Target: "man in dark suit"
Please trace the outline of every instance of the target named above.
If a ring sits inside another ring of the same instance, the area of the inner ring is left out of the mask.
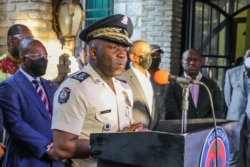
[[[129,84],[132,89],[134,102],[133,111],[134,118],[137,122],[141,122],[149,129],[153,130],[157,125],[159,119],[160,113],[159,109],[161,100],[161,93],[160,95],[161,90],[159,85],[154,82],[153,78],[150,74],[148,70],[152,62],[151,51],[150,45],[146,41],[138,40],[133,43],[133,46],[130,51],[130,59],[131,61],[130,68],[124,72],[120,77],[125,80]]]
[[[9,134],[6,140],[6,153],[3,162],[3,167],[12,167],[16,166],[21,167],[57,167],[59,163],[53,160],[55,160],[52,135],[51,126],[51,117],[53,109],[52,102],[54,93],[57,88],[54,84],[39,77],[45,74],[47,65],[47,53],[45,48],[40,41],[32,39],[26,39],[21,42],[19,51],[21,64],[21,68],[12,76],[5,80],[0,85],[0,106],[3,113],[4,125],[7,132]]]
[[[216,81],[205,77],[201,75],[200,69],[202,62],[201,54],[197,50],[193,49],[189,49],[184,52],[182,56],[182,64],[184,71],[184,77],[200,81],[204,83],[209,89],[211,93],[215,112],[215,116],[218,118],[223,118],[223,103],[222,94],[218,85]],[[205,118],[212,117],[212,113],[211,106],[208,93],[203,85],[197,85],[192,84],[188,85],[189,93],[188,99],[189,103],[189,107],[187,113],[187,118]],[[175,82],[171,82],[165,86],[162,108],[163,107],[165,112],[165,119],[182,119],[182,101],[183,89],[181,85]]]

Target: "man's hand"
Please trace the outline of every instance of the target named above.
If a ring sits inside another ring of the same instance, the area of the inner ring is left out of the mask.
[[[4,144],[0,142],[0,158],[2,158],[5,154],[5,150],[4,152],[5,146]]]
[[[49,143],[47,146],[47,150],[46,154],[49,159],[57,161],[58,159],[55,153],[55,150],[53,146],[54,144],[53,143]]]
[[[134,123],[136,124],[132,124],[126,127],[121,131],[126,132],[131,132],[131,131],[135,132],[144,131],[148,131],[148,129],[143,127],[143,124],[141,123]]]

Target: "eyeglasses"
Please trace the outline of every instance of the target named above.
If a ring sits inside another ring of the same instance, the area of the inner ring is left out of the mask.
[[[29,58],[34,59],[47,58],[48,56],[46,54],[44,55],[37,53],[33,54],[28,54],[24,55],[24,57],[28,57]]]
[[[28,34],[16,34],[11,36],[14,38],[16,38],[20,40],[27,39],[33,39],[33,36]]]

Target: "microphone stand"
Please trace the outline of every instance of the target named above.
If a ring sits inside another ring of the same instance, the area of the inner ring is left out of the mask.
[[[211,108],[213,121],[214,125],[215,140],[216,144],[215,148],[216,150],[216,166],[218,166],[218,145],[219,147],[218,142],[218,135],[217,126],[215,113],[214,108],[212,96],[210,91],[208,87],[203,82],[199,82],[200,85],[204,86],[209,96]]]
[[[182,94],[183,97],[182,102],[182,125],[181,132],[182,134],[186,133],[187,129],[187,113],[189,105],[189,98],[188,100],[189,94],[189,83],[183,83],[181,84],[180,84],[183,89]]]
[[[218,136],[216,119],[215,114],[213,103],[213,101],[211,93],[208,87],[202,82],[195,80],[191,80],[191,81],[184,78],[180,78],[173,76],[169,76],[171,82],[171,80],[177,82],[178,82],[183,89],[182,96],[183,96],[182,103],[182,126],[181,133],[183,134],[187,132],[187,111],[189,106],[189,102],[188,98],[189,94],[189,83],[199,84],[200,85],[204,86],[209,96],[211,108],[213,121],[214,125],[214,129],[216,145],[215,151],[216,149],[216,165],[218,165]]]

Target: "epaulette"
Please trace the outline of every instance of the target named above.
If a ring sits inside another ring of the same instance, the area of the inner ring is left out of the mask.
[[[80,82],[81,82],[88,78],[90,75],[86,73],[81,71],[82,72],[77,73],[70,77],[70,78],[78,80]]]
[[[127,83],[127,81],[123,79],[119,78],[116,77],[116,79],[124,83]]]

